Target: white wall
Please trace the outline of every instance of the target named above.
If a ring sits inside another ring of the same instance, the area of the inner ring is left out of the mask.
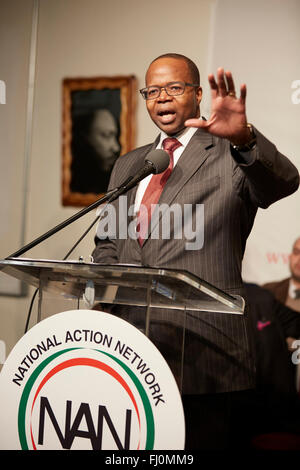
[[[267,137],[300,169],[300,103],[296,104],[292,96],[295,91],[292,87],[293,82],[300,79],[300,56],[299,52],[300,36],[299,20],[300,16],[300,0],[250,0],[218,0],[215,5],[212,23],[212,39],[209,56],[210,69],[214,70],[221,65],[233,71],[237,90],[242,82],[247,84],[247,109],[248,121],[252,123]],[[244,261],[243,270],[244,279],[253,282],[262,283],[277,279],[281,279],[289,275],[288,258],[293,242],[300,234],[300,219],[299,214],[300,194],[298,190],[294,195],[276,203],[266,210],[259,210],[252,232],[248,240]]]
[[[0,79],[4,81],[6,86],[6,104],[0,104],[0,162],[1,166],[0,177],[1,181],[0,186],[0,258],[7,256],[18,248],[24,241],[25,218],[23,212],[23,204],[26,188],[24,182],[25,161],[26,121],[28,86],[28,73],[33,0],[0,1]],[[0,296],[0,340],[5,341],[8,350],[22,334],[24,327],[25,309],[27,305],[23,298]],[[0,292],[12,293],[20,291],[19,284],[12,278],[0,273]]]

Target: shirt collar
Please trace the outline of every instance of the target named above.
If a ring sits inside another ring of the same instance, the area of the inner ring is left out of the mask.
[[[289,297],[293,298],[294,300],[296,296],[295,293],[296,290],[299,290],[299,286],[298,288],[294,283],[292,279],[290,279],[289,285],[289,289],[288,293]]]
[[[176,138],[181,144],[185,148],[194,134],[198,129],[199,128],[193,127],[186,127],[184,130],[177,134],[173,136],[172,137]],[[171,137],[166,134],[166,133],[162,131],[160,135],[159,146],[161,148],[163,140],[166,138]]]

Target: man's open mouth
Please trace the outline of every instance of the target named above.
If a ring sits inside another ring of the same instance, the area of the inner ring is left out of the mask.
[[[171,122],[175,119],[176,115],[175,111],[167,110],[162,110],[164,111],[159,111],[158,114],[159,117],[161,122],[165,124],[167,124]]]

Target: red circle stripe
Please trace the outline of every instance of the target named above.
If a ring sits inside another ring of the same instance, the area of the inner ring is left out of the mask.
[[[75,366],[88,366],[97,368],[106,372],[112,376],[121,384],[128,394],[133,404],[136,411],[140,430],[141,428],[140,417],[136,401],[130,389],[125,381],[116,371],[106,364],[100,361],[94,359],[86,358],[75,358],[63,362],[52,369],[44,378],[40,384],[35,394],[31,410],[31,417],[32,415],[34,406],[38,395],[41,390],[48,380],[52,377],[57,373],[67,368]],[[32,428],[32,424],[30,424],[31,434],[31,438],[34,450],[36,450],[36,446],[33,437]]]

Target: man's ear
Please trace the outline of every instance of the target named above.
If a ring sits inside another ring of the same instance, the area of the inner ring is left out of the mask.
[[[200,87],[196,88],[196,98],[199,105],[202,99],[202,87],[198,86]]]

